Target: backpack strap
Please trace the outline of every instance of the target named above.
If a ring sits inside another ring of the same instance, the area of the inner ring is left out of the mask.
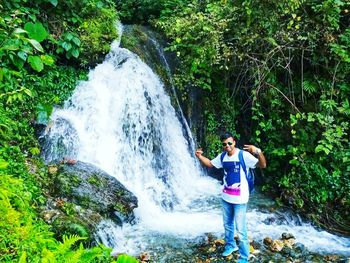
[[[223,160],[225,156],[226,152],[224,152],[226,151],[222,152],[220,156],[221,164],[223,164]]]
[[[243,169],[246,176],[247,178],[247,170],[243,156],[243,150],[239,150],[239,155],[238,153],[239,158],[239,162],[241,163]]]

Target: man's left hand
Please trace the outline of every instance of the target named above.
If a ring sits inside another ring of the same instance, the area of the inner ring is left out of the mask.
[[[252,154],[258,154],[258,153],[260,149],[253,145],[244,145],[243,149],[251,153]]]

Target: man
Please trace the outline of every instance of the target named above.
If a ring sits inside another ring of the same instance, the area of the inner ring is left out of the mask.
[[[225,154],[220,153],[217,157],[211,160],[202,155],[203,153],[202,149],[197,149],[195,155],[207,167],[224,168],[224,188],[222,194],[223,217],[225,233],[225,248],[222,254],[224,257],[228,256],[232,253],[239,250],[240,256],[238,262],[248,262],[249,254],[249,242],[247,234],[246,221],[246,211],[249,198],[249,188],[245,173],[239,160],[239,153],[240,149],[235,148],[236,143],[232,133],[225,132],[221,137],[222,144]],[[266,160],[261,150],[253,145],[244,145],[243,158],[247,169],[256,167],[265,168],[266,166]],[[239,239],[239,245],[237,245],[234,239],[234,234],[235,226]]]

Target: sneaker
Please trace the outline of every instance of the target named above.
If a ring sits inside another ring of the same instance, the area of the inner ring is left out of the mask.
[[[226,246],[225,247],[225,248],[222,254],[223,257],[227,257],[228,256],[234,252],[238,251],[238,247],[233,247],[230,245]]]

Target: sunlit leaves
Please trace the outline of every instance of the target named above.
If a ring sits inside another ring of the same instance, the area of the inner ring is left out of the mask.
[[[117,259],[116,263],[136,263],[139,261],[135,258],[124,254],[120,255],[119,255]]]
[[[58,54],[63,53],[64,53],[67,59],[70,59],[71,57],[78,58],[80,53],[80,49],[81,42],[77,35],[73,33],[68,32],[63,35],[63,39],[58,42],[59,47],[60,46],[56,51]]]
[[[36,23],[29,22],[24,25],[24,29],[27,31],[30,38],[34,39],[39,42],[43,41],[48,35],[47,31],[41,23],[37,21]]]
[[[29,56],[28,61],[33,69],[39,72],[43,70],[44,66],[44,65],[40,57],[38,56]]]
[[[54,61],[55,62],[53,57],[49,55],[48,55],[44,54],[46,55],[41,55],[40,58],[43,63],[48,66],[50,66],[54,65]]]
[[[7,161],[0,159],[0,169],[4,169],[8,167],[9,163]]]
[[[32,91],[24,87],[20,87],[22,88],[16,90],[10,91],[6,93],[0,93],[0,99],[2,98],[6,98],[6,103],[10,104],[11,103],[15,101],[25,101],[23,100],[27,97],[33,97]]]

